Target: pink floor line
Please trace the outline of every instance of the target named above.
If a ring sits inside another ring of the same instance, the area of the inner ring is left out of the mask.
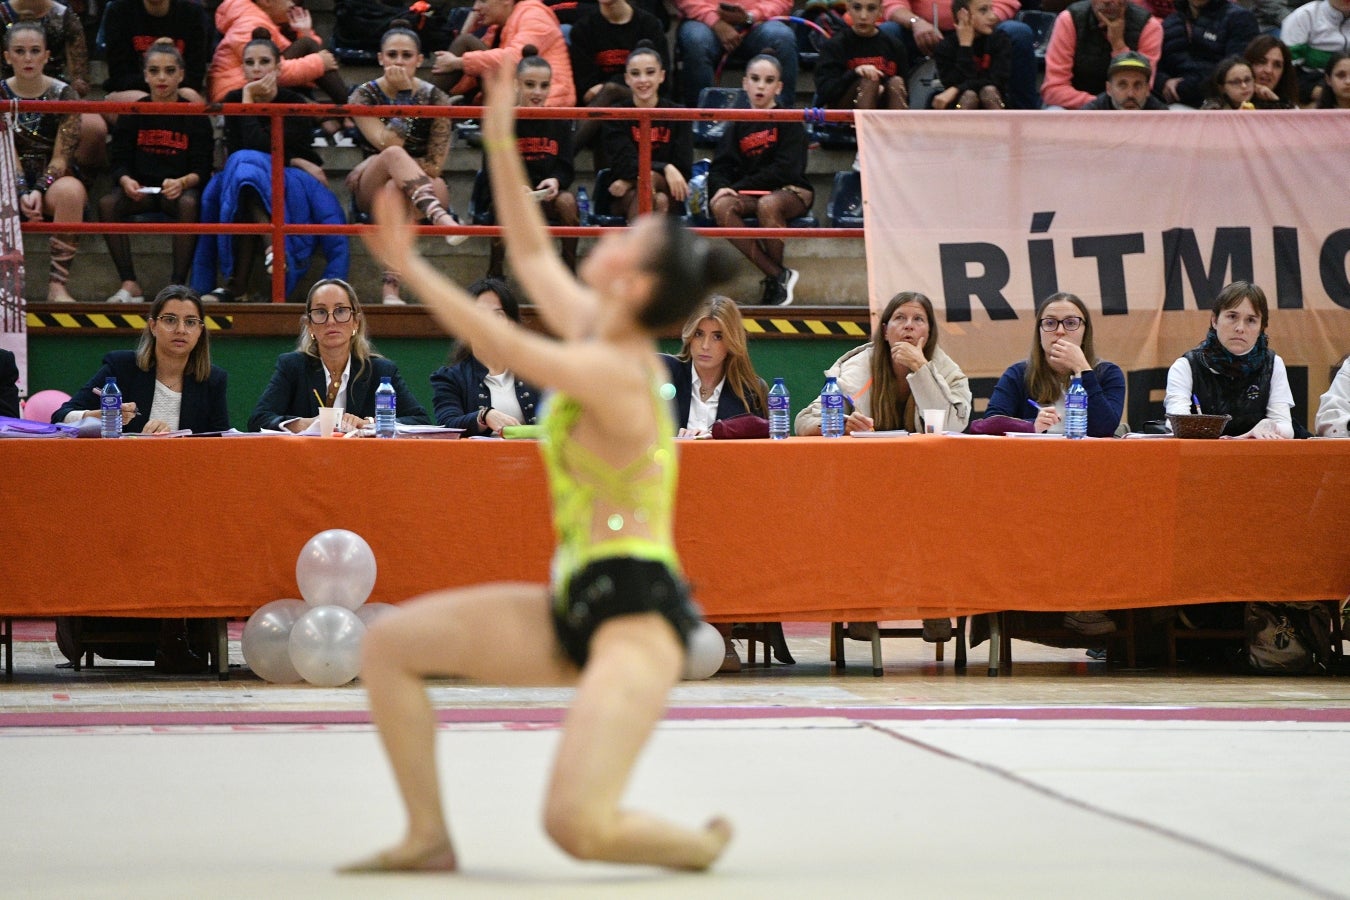
[[[832,718],[854,721],[1010,720],[1033,721],[1137,721],[1350,723],[1350,707],[1129,707],[973,707],[951,708],[907,707],[812,707],[681,707],[669,709],[666,718],[673,721]],[[367,711],[255,711],[93,711],[0,713],[0,728],[40,727],[258,725],[279,724],[366,724],[371,720]],[[566,708],[488,708],[445,709],[438,711],[438,722],[449,724],[497,723],[558,724],[565,716]]]

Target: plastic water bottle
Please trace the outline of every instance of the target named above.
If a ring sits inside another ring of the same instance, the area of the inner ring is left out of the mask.
[[[695,162],[692,169],[692,174],[688,184],[688,199],[686,203],[688,213],[697,218],[710,218],[711,214],[708,205],[707,188],[706,184],[711,161],[705,158]]]
[[[779,440],[788,438],[790,433],[790,395],[783,378],[775,378],[774,383],[768,394],[769,434],[771,439]]]
[[[101,396],[101,438],[120,438],[122,434],[122,394],[114,377],[107,377]]]
[[[589,226],[591,223],[591,208],[589,195],[584,186],[578,186],[576,193],[576,198],[579,216],[579,221],[581,226]]]
[[[396,391],[392,385],[390,375],[381,378],[380,384],[375,393],[375,433],[377,438],[394,438],[396,434],[396,414],[397,402]]]
[[[837,384],[836,376],[829,376],[820,394],[821,416],[821,432],[824,437],[842,437],[845,431],[844,420],[844,397]]]
[[[1079,375],[1074,375],[1065,396],[1065,417],[1064,428],[1066,437],[1073,439],[1080,439],[1086,437],[1087,431],[1087,419],[1088,397]]]

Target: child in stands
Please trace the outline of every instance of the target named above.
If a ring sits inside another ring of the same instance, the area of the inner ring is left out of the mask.
[[[686,200],[692,164],[692,130],[690,122],[654,122],[651,130],[652,212],[670,212]],[[612,176],[609,192],[621,214],[631,221],[639,213],[638,178],[638,136],[641,128],[636,121],[611,121],[606,123],[603,132],[603,146]],[[652,44],[644,39],[628,57],[625,69],[625,78],[631,98],[615,105],[622,107],[650,109],[676,107],[674,103],[660,96],[659,92],[666,79],[666,70],[661,56]]]
[[[1012,42],[1005,32],[997,29],[998,19],[991,0],[952,0],[952,12],[955,23],[954,31],[944,37],[934,51],[938,74],[945,89],[932,98],[933,109],[1004,109],[1011,69]]]
[[[908,109],[908,95],[905,77],[908,72],[908,58],[900,39],[876,27],[881,15],[881,0],[848,0],[850,28],[838,32],[821,47],[815,73],[817,104],[828,108],[857,109]]]

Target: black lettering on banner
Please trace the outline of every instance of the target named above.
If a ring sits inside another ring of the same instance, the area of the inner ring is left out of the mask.
[[[1122,315],[1129,314],[1123,256],[1130,254],[1141,254],[1145,252],[1144,234],[1140,233],[1081,237],[1073,239],[1074,257],[1096,257],[1102,310],[1105,315]]]
[[[1027,242],[1033,304],[1038,305],[1044,299],[1058,292],[1058,283],[1053,240],[1049,239],[1036,239]],[[1048,232],[1055,214],[1053,211],[1033,213],[1030,233],[1039,234]]]
[[[1323,287],[1331,301],[1344,308],[1350,308],[1350,278],[1347,278],[1346,257],[1350,249],[1350,229],[1341,229],[1328,236],[1322,246],[1319,259],[1320,275]]]
[[[1301,266],[1299,255],[1298,232],[1296,227],[1273,227],[1272,240],[1275,270],[1275,285],[1277,309],[1301,309],[1303,305]]]
[[[1160,420],[1165,418],[1164,396],[1169,367],[1135,370],[1127,373],[1127,406],[1125,412],[1125,417],[1132,431],[1142,431],[1144,422],[1151,420]],[[1155,391],[1159,394],[1156,400],[1152,396]]]
[[[971,297],[977,298],[987,311],[992,320],[1015,320],[1018,316],[1002,293],[1010,278],[1010,263],[1005,253],[995,244],[977,242],[939,245],[943,290],[948,322],[963,322],[971,320]],[[980,267],[980,274],[971,275],[971,265]]]
[[[1207,309],[1224,285],[1238,280],[1253,281],[1251,229],[1246,227],[1216,228],[1210,264],[1206,270],[1193,229],[1185,228],[1168,229],[1162,233],[1165,282],[1164,310],[1181,310],[1185,308],[1182,279],[1183,267],[1198,308]]]

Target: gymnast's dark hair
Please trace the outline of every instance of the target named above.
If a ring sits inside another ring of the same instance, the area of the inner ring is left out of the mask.
[[[419,36],[411,27],[410,23],[403,19],[396,19],[391,22],[389,27],[384,33],[380,41],[381,51],[391,36],[402,35],[412,39],[419,53],[422,53],[422,43]]]
[[[751,58],[746,64],[747,69],[756,62],[762,61],[767,62],[774,66],[781,78],[783,70],[782,62],[781,61],[772,47],[766,47],[763,51]]]
[[[256,45],[262,45],[268,47],[272,52],[274,60],[279,61],[281,52],[271,37],[270,31],[264,27],[260,26],[252,30],[251,38],[245,46],[245,51]]]
[[[552,72],[552,66],[548,61],[539,55],[538,49],[535,45],[527,44],[521,50],[522,57],[516,68],[516,76],[520,75],[529,68],[542,68]]]
[[[658,219],[662,224],[664,240],[650,252],[645,268],[657,277],[649,302],[638,317],[639,324],[654,331],[683,322],[712,290],[733,277],[737,267],[737,255],[723,242],[712,242],[693,233],[675,217],[663,216]]]
[[[638,41],[634,48],[625,60],[625,68],[636,58],[643,55],[650,55],[656,58],[658,64],[664,72],[665,66],[665,62],[655,44],[649,39],[644,38]]]

